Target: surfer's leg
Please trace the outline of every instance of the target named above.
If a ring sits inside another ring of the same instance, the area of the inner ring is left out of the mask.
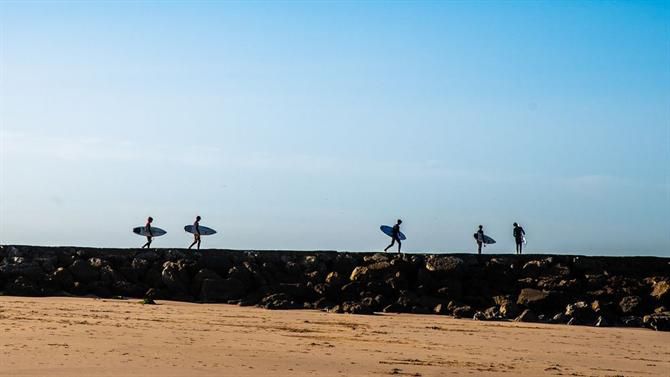
[[[197,237],[197,249],[200,250],[201,241],[201,237],[199,234]]]
[[[392,239],[392,243],[385,248],[384,250],[385,252],[394,245],[395,241],[395,239]]]
[[[398,253],[402,252],[401,251],[401,243],[400,239],[397,239],[398,245]]]
[[[478,247],[478,254],[481,254],[482,244],[483,243],[479,242],[477,243]]]

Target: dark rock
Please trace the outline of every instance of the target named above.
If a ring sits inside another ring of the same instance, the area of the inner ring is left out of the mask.
[[[580,323],[584,324],[588,324],[592,323],[595,319],[595,314],[589,304],[583,301],[580,301],[566,306],[565,315],[575,320]]]
[[[436,290],[436,294],[440,297],[453,300],[460,300],[463,296],[463,290],[462,283],[458,280],[449,280],[443,282],[444,286]]]
[[[538,322],[538,318],[537,317],[533,312],[532,310],[528,309],[527,309],[522,312],[522,314],[518,316],[515,320],[517,322]]]
[[[263,298],[259,305],[267,309],[297,309],[302,307],[302,302],[298,303],[292,300],[290,297],[283,293],[277,293]]]
[[[204,268],[198,271],[195,275],[192,280],[191,286],[191,290],[195,292],[200,292],[201,290],[202,282],[206,279],[208,279],[221,282],[224,279],[219,275],[215,271]]]
[[[523,288],[519,294],[517,300],[517,304],[521,305],[534,310],[542,311],[542,308],[548,306],[550,299],[549,292],[528,288]]]
[[[43,290],[36,284],[32,281],[23,276],[19,276],[5,286],[5,293],[9,295],[34,297],[43,295]]]
[[[146,286],[142,284],[136,284],[121,280],[115,281],[111,284],[111,290],[112,294],[119,296],[126,297],[141,297],[146,296],[146,293],[148,290]]]
[[[98,280],[100,276],[99,270],[95,265],[83,260],[79,259],[72,263],[72,264],[69,268],[70,272],[77,282],[88,283]]]
[[[340,291],[341,297],[344,301],[350,300],[354,300],[360,297],[361,288],[361,284],[358,282],[354,282],[343,285]]]
[[[536,278],[540,276],[544,276],[549,275],[549,267],[551,262],[551,258],[545,258],[540,260],[532,260],[525,263],[522,269],[522,276],[527,277]]]
[[[390,262],[390,259],[388,254],[384,253],[376,253],[372,255],[368,255],[364,256],[363,260],[369,264],[371,263],[386,262]]]
[[[339,274],[338,272],[334,271],[329,273],[328,274],[325,279],[325,282],[329,285],[333,287],[340,288],[345,282]]]
[[[375,314],[371,306],[364,305],[360,303],[347,301],[341,305],[343,313],[356,314],[367,314],[365,315]]]
[[[462,258],[447,256],[439,256],[435,255],[430,257],[426,260],[425,269],[434,273],[441,277],[458,277],[465,271],[465,264]]]
[[[368,272],[368,268],[364,266],[358,266],[353,269],[353,270],[350,275],[350,281],[358,281],[362,280],[367,276]]]
[[[640,297],[636,296],[627,296],[622,298],[619,304],[620,311],[625,315],[634,315],[640,313],[642,305],[642,301]]]
[[[665,312],[661,313],[656,313],[649,315],[643,316],[643,324],[647,327],[651,328],[658,331],[670,331],[670,312]]]
[[[74,279],[69,271],[62,267],[58,267],[52,274],[54,281],[59,285],[62,290],[68,291],[72,289],[74,284]]]
[[[661,280],[654,283],[652,287],[652,292],[650,294],[655,301],[662,304],[666,304],[670,305],[670,282],[666,280]]]
[[[500,313],[499,308],[498,306],[494,306],[487,308],[483,313],[486,320],[494,320],[501,319],[503,318]]]
[[[453,309],[452,313],[454,317],[459,318],[470,318],[474,315],[474,311],[473,308],[467,305],[462,305],[464,306],[459,306],[454,309]]]
[[[404,305],[402,305],[396,302],[388,305],[381,310],[386,313],[405,313],[410,312],[411,308],[408,308]]]
[[[189,291],[190,281],[190,277],[185,264],[180,261],[178,262],[168,261],[163,264],[163,269],[161,274],[162,282],[171,292],[182,295],[187,293]]]
[[[480,311],[477,311],[473,316],[473,320],[483,321],[488,319],[484,313]]]
[[[599,316],[596,320],[594,326],[599,327],[607,327],[611,326],[610,322],[604,317],[603,316]]]
[[[438,304],[434,307],[433,312],[435,314],[444,315],[451,314],[451,313],[448,309],[446,304],[439,303],[441,304]]]
[[[625,316],[620,319],[622,324],[627,327],[643,327],[643,323],[642,318],[641,318],[637,316]]]
[[[517,317],[520,313],[519,307],[513,299],[512,295],[501,295],[493,297],[494,301],[499,307],[499,314],[501,318],[509,319],[513,319]]]
[[[565,324],[571,319],[563,313],[559,313],[555,315],[554,315],[550,321],[550,323],[559,324]]]
[[[199,296],[199,299],[204,302],[226,302],[229,300],[234,300],[242,298],[245,295],[246,291],[244,284],[239,280],[234,278],[220,279],[215,279],[206,278],[202,280]]]

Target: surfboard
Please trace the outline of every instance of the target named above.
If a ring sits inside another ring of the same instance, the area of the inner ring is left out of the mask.
[[[151,230],[153,237],[156,237],[164,235],[167,233],[165,230],[155,227],[151,227]],[[133,233],[143,236],[147,236],[149,234],[146,234],[144,225],[139,227],[136,227],[132,229]]]
[[[393,235],[393,229],[391,226],[383,225],[381,227],[380,225],[380,230],[384,233],[390,237],[394,236]],[[398,237],[401,240],[406,240],[406,236],[401,232],[399,232]]]
[[[483,238],[484,243],[487,244],[495,244],[496,242],[495,240],[490,237],[486,235],[484,235]],[[473,235],[476,241],[477,239],[478,241],[478,237],[477,233],[474,233]]]
[[[200,234],[203,236],[216,234],[218,232],[215,230],[201,225],[199,226]],[[189,233],[194,233],[194,226],[192,225],[186,225],[185,227],[184,225],[184,230]]]

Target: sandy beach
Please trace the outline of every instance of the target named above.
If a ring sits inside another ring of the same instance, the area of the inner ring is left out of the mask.
[[[142,305],[136,300],[115,300],[84,298],[42,298],[0,297],[0,376],[283,376],[364,376],[387,375],[420,376],[468,375],[472,376],[559,375],[586,376],[665,376],[670,368],[670,333],[639,329],[603,328],[500,322],[484,322],[454,319],[444,316],[425,316],[403,314],[366,316],[344,315],[305,310],[275,311],[216,304],[198,304],[162,301],[155,305]]]

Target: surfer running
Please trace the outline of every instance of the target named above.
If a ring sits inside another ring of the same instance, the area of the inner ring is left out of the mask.
[[[513,225],[514,227],[513,231],[513,235],[515,239],[516,245],[516,254],[520,254],[522,253],[522,249],[525,233],[524,229],[515,222]]]
[[[188,249],[191,249],[197,242],[197,247],[198,251],[200,249],[201,237],[199,225],[199,221],[201,220],[201,216],[197,216],[195,221],[193,225],[193,229],[194,239],[193,243],[190,245]]]
[[[151,224],[153,220],[153,218],[152,217],[148,217],[147,222],[144,229],[145,229],[145,234],[147,238],[147,242],[140,248],[149,248],[151,244],[153,235],[151,228]]]
[[[401,249],[401,242],[399,237],[400,229],[400,225],[402,222],[402,220],[398,219],[396,224],[393,226],[392,231],[392,236],[391,234],[392,239],[392,243],[384,249],[385,252],[394,245],[395,242],[399,243],[398,244],[398,252],[400,255]]]
[[[478,247],[478,254],[481,254],[482,246],[482,245],[486,246],[486,244],[484,242],[484,235],[483,226],[481,225],[479,225],[479,229],[476,234],[476,240]]]

